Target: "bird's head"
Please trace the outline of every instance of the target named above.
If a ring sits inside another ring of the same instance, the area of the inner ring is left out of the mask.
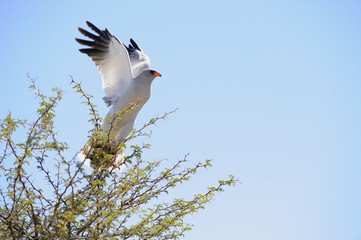
[[[154,78],[158,77],[162,77],[162,76],[158,71],[150,69],[149,71],[152,76],[154,76]]]
[[[135,78],[138,79],[142,82],[146,82],[150,83],[157,77],[161,77],[161,75],[158,71],[151,69],[146,69],[142,71],[141,74],[140,74]]]

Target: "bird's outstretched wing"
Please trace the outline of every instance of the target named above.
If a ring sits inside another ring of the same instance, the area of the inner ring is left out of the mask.
[[[121,95],[125,91],[132,80],[134,75],[132,71],[129,54],[128,55],[129,50],[114,36],[106,29],[105,30],[101,30],[87,20],[86,23],[97,35],[91,33],[81,28],[78,28],[83,35],[91,39],[91,41],[76,38],[77,42],[90,48],[79,49],[79,51],[88,55],[95,63],[102,77],[102,82],[103,88],[107,97],[111,97]]]
[[[150,66],[150,60],[148,56],[144,54],[144,53],[135,41],[131,38],[130,40],[130,44],[128,46],[124,45],[126,48],[128,52],[131,64],[132,72],[134,77],[138,76],[144,69],[148,69]]]

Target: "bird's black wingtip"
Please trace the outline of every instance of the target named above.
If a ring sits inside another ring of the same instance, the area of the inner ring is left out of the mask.
[[[132,46],[136,49],[140,51],[142,51],[136,42],[131,38],[130,37],[130,42]]]
[[[85,21],[88,26],[91,27],[89,26],[94,26],[94,24],[93,24],[89,21]]]

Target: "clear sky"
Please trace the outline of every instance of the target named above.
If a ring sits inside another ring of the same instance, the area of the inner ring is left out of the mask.
[[[59,85],[65,92],[64,99],[58,108],[56,125],[61,137],[71,145],[70,154],[75,154],[86,141],[89,125],[87,112],[69,84],[71,75],[75,80],[83,82],[84,88],[93,95],[102,115],[108,110],[101,100],[103,95],[100,78],[94,65],[88,57],[78,52],[79,45],[73,39],[80,36],[76,27],[85,27],[85,21],[89,20],[102,29],[106,27],[125,43],[132,36],[151,58],[153,67],[163,74],[152,85],[152,96],[138,117],[136,126],[140,126],[153,116],[178,108],[177,112],[153,128],[152,149],[145,154],[146,158],[176,160],[189,152],[193,162],[210,158],[214,160],[214,167],[196,177],[192,183],[181,188],[185,196],[199,191],[232,173],[243,183],[221,194],[203,211],[187,219],[196,226],[184,239],[311,240],[361,240],[361,5],[360,1],[325,1],[317,0],[289,1],[148,1],[105,1],[101,2],[81,1],[0,1],[0,28],[1,64],[0,113],[2,119],[10,109],[14,116],[28,118],[34,117],[35,101],[29,89],[25,74],[38,78],[38,85],[45,91]]]

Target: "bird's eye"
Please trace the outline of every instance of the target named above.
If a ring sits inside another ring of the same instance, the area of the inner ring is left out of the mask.
[[[154,70],[151,70],[149,71],[152,76],[157,77],[161,77],[161,74],[158,72]]]

